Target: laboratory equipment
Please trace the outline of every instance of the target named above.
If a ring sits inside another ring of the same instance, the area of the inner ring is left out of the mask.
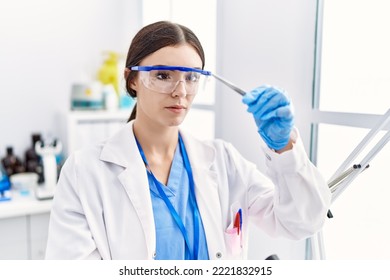
[[[1,163],[0,164],[0,202],[2,201],[6,201],[11,199],[9,190],[10,190],[11,185],[10,182],[8,175],[5,169]]]
[[[41,138],[41,134],[37,133],[35,133],[31,135],[32,144],[25,152],[25,164],[26,172],[31,172],[36,173],[39,177],[38,183],[43,183],[44,179],[43,174],[43,168],[41,160],[35,150],[35,145],[37,142],[42,140]]]
[[[135,101],[131,96],[126,93],[122,91],[120,94],[119,103],[119,108],[122,109],[130,109],[134,107]]]
[[[89,84],[77,83],[72,85],[71,94],[71,106],[72,110],[90,110],[103,109],[104,101],[102,89],[102,85],[98,80]]]
[[[235,85],[224,78],[221,78],[223,77],[216,75],[218,74],[211,73],[212,76],[221,82],[238,93],[243,96],[246,94],[246,91],[243,90]]]
[[[332,202],[336,200],[339,196],[357,176],[369,166],[369,163],[381,150],[390,140],[390,130],[382,137],[366,155],[362,160],[358,163],[353,164],[353,161],[362,153],[364,148],[369,144],[378,133],[380,131],[390,122],[390,108],[380,119],[376,125],[372,128],[364,138],[352,152],[348,157],[340,166],[332,176],[329,181],[331,192],[332,190]]]
[[[118,72],[118,62],[119,54],[116,53],[112,51],[109,51],[104,53],[104,55],[109,55],[103,63],[101,67],[98,71],[98,80],[104,85],[111,84],[114,88],[118,98],[119,98],[119,93]]]
[[[102,91],[103,91],[104,105],[105,110],[110,111],[114,111],[118,110],[119,106],[119,100],[117,92],[116,93],[115,89],[112,84],[106,84],[105,86],[104,84]]]
[[[382,149],[390,140],[390,130],[388,130],[365,155],[358,163],[353,163],[358,156],[362,155],[364,150],[373,140],[376,135],[390,124],[390,108],[379,120],[356,147],[330,178],[328,182],[328,185],[332,193],[332,203],[340,196],[358,175],[368,168],[371,161]],[[321,259],[325,259],[325,251],[324,249],[322,232],[321,231],[308,240],[311,248],[311,256],[317,256]],[[329,210],[328,215],[329,219],[333,217]]]
[[[38,180],[39,176],[37,173],[33,172],[24,172],[22,173],[14,174],[10,176],[11,187],[13,192],[13,193],[17,193],[22,196],[29,196],[32,191],[35,190],[38,185]]]
[[[44,184],[37,187],[35,195],[36,195],[37,199],[49,199],[53,197],[56,184],[57,184],[58,174],[57,163],[56,156],[61,153],[62,149],[62,143],[56,139],[50,143],[46,143],[43,141],[38,141],[35,145],[35,149],[37,153],[41,158],[43,163]]]
[[[25,171],[25,169],[21,160],[21,159],[14,154],[13,147],[9,146],[6,149],[6,156],[2,159],[2,163],[4,168],[7,173],[8,176],[11,176],[13,174],[20,173]]]

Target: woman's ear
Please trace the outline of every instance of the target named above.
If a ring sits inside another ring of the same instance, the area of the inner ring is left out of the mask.
[[[130,88],[134,90],[135,91],[137,91],[137,86],[136,79],[134,78],[130,80],[129,83]],[[127,81],[129,74],[130,76],[131,70],[127,68],[126,68],[125,67],[124,74],[125,80]]]
[[[130,69],[126,68],[125,67],[124,73],[124,77],[126,81],[128,77],[128,76],[130,73],[131,72]]]

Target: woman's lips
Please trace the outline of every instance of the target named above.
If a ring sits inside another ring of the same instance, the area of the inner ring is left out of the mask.
[[[186,107],[181,105],[175,105],[166,107],[169,111],[176,113],[180,113],[184,111],[185,109],[186,111]]]

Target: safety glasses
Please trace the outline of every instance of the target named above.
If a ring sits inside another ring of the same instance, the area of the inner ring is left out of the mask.
[[[177,87],[179,83],[183,83],[187,95],[195,95],[198,91],[199,88],[205,86],[207,80],[210,75],[211,77],[211,72],[196,68],[192,68],[179,66],[170,66],[161,65],[157,66],[132,66],[128,68],[133,71],[139,71],[139,76],[145,87],[153,91],[165,94],[172,94]]]

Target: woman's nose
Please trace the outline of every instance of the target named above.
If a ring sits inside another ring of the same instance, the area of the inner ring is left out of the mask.
[[[172,95],[174,96],[178,96],[185,97],[187,94],[186,85],[185,81],[179,80],[181,81],[178,81],[174,89],[173,90]]]

